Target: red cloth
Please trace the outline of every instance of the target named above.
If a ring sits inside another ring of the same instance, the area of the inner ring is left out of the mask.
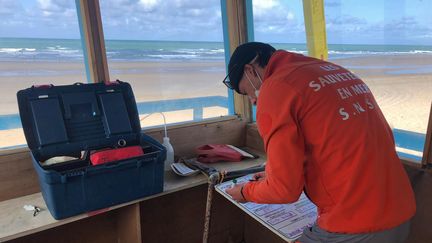
[[[111,162],[129,158],[141,156],[144,154],[142,148],[139,146],[131,146],[127,147],[114,149],[103,150],[94,152],[91,153],[90,158],[92,164],[95,165]]]
[[[226,145],[222,144],[207,144],[196,148],[197,158],[198,162],[208,163],[212,163],[221,161],[225,161],[236,162],[241,161],[242,157],[241,153],[240,153]]]
[[[245,185],[243,191],[245,198],[250,201],[261,203],[289,203],[297,201],[304,188],[308,196],[318,207],[318,225],[329,232],[354,233],[371,232],[388,229],[399,225],[413,216],[416,210],[414,195],[405,171],[396,153],[392,132],[372,94],[364,82],[347,70],[334,64],[297,54],[277,50],[272,56],[265,70],[265,75],[257,105],[257,125],[267,153],[266,178],[257,182],[252,182]]]

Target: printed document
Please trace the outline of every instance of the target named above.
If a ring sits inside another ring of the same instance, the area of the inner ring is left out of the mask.
[[[259,221],[265,226],[284,239],[289,242],[293,242],[301,236],[304,228],[312,226],[316,220],[317,216],[317,208],[302,192],[302,194],[297,202],[290,204],[258,204],[249,202],[245,203],[239,203],[235,202],[225,190],[233,185],[231,181],[227,181],[216,186],[216,191],[217,191],[236,205],[248,214]],[[241,183],[249,181],[253,175],[253,174],[242,177],[236,179],[237,183]]]

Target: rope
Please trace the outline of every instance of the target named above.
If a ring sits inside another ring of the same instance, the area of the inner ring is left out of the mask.
[[[206,206],[205,219],[203,237],[203,243],[208,243],[210,225],[211,213],[212,202],[214,190],[214,187],[217,181],[220,180],[220,175],[222,175],[225,173],[214,173],[210,175],[208,182],[208,186],[207,197]]]
[[[250,173],[254,173],[259,171],[263,171],[264,167],[262,166],[259,166],[247,169],[233,172],[223,171],[214,172],[208,176],[208,186],[206,206],[205,217],[203,236],[203,243],[208,243],[210,226],[211,216],[211,212],[213,197],[214,189],[215,185],[223,182],[225,178],[237,177],[245,175]]]
[[[222,183],[224,180],[227,174],[227,171],[221,171],[223,172],[219,172],[219,179],[220,177],[218,184]]]

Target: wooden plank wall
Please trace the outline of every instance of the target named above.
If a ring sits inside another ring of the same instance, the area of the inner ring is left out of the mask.
[[[264,152],[264,144],[262,139],[259,134],[258,129],[256,124],[248,124],[246,130],[246,143],[245,141],[246,147],[247,147],[260,151]]]
[[[0,154],[0,201],[10,199],[35,193],[40,191],[39,183],[37,177],[37,175],[32,165],[29,151],[26,147],[25,149],[18,149],[12,152],[7,152],[5,151]]]
[[[245,136],[246,130],[246,122],[240,120],[236,118],[228,118],[228,120],[219,120],[201,122],[189,125],[185,125],[173,126],[169,128],[168,135],[173,146],[176,156],[189,157],[195,157],[194,149],[200,145],[214,143],[226,143],[238,146],[244,146],[246,138]],[[159,129],[154,130],[150,130],[144,132],[159,141],[162,141],[163,134],[163,130]]]

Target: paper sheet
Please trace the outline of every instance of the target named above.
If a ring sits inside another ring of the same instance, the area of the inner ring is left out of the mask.
[[[258,204],[249,202],[244,204],[233,201],[230,196],[224,191],[232,186],[232,181],[227,181],[216,186],[216,191],[217,191],[247,213],[284,239],[289,242],[292,242],[301,236],[304,228],[313,225],[317,217],[317,208],[303,193],[297,202],[290,204]],[[246,182],[253,177],[251,175],[247,175],[236,179],[238,183]]]

